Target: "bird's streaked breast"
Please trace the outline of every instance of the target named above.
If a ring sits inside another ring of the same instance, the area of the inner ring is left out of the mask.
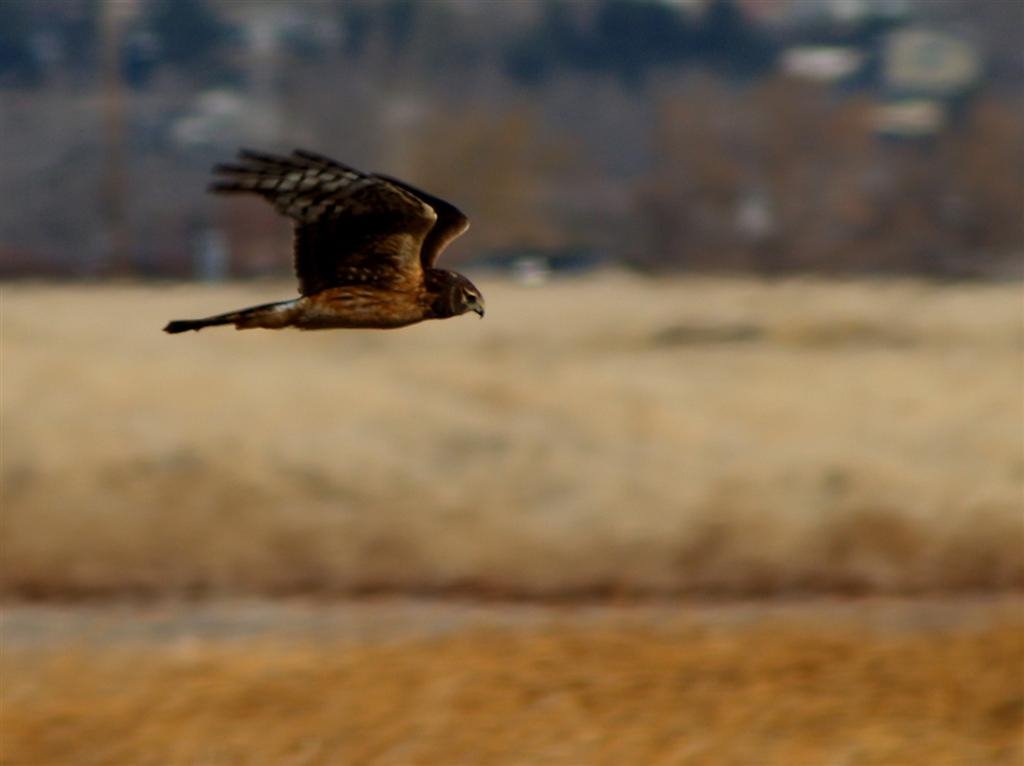
[[[362,286],[348,286],[340,288],[335,288],[307,298],[297,326],[307,329],[330,328],[387,328],[400,327],[420,321],[425,318],[425,310],[419,294],[376,289]]]

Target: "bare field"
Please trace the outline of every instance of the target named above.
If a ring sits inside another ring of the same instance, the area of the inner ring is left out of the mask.
[[[825,764],[867,765],[1018,764],[1024,755],[1020,734],[1024,721],[1024,639],[1019,601],[983,603],[859,602],[792,606],[551,608],[410,603],[216,607],[134,610],[121,607],[113,617],[92,606],[75,615],[6,613],[7,638],[0,662],[4,691],[0,719],[0,761],[6,764],[131,764],[141,766],[274,764],[300,766],[450,764],[676,765]],[[37,624],[52,638],[56,624],[92,623],[97,639],[47,645],[13,628]],[[241,634],[211,632],[237,620]]]
[[[159,331],[168,319],[204,315],[290,295],[291,283],[261,283],[220,287],[3,285],[2,290],[3,378],[2,592],[8,597],[47,598],[111,595],[339,593],[373,590],[488,593],[526,597],[614,593],[767,594],[801,592],[911,592],[1024,587],[1022,298],[1019,284],[942,286],[913,282],[698,279],[660,282],[610,275],[534,288],[478,279],[488,299],[488,318],[467,317],[390,332],[207,331],[172,338]],[[288,662],[315,664],[302,653]]]

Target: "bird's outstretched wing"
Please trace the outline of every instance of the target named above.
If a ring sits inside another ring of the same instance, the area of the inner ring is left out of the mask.
[[[416,196],[434,210],[437,216],[437,221],[426,236],[421,251],[421,260],[424,268],[432,267],[448,244],[469,229],[469,220],[458,208],[446,201],[429,194],[398,179],[378,173],[376,177],[391,183]]]
[[[407,186],[380,176],[366,174],[315,153],[298,150],[288,157],[242,150],[237,164],[221,164],[213,170],[221,177],[209,186],[216,193],[256,193],[271,202],[277,210],[295,221],[294,263],[301,295],[311,295],[333,287],[363,285],[392,289],[409,289],[422,283],[426,243],[435,248],[434,256],[453,236],[440,240],[440,247],[429,237],[441,214],[426,199]]]

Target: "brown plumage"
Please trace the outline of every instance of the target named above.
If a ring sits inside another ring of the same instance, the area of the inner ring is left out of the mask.
[[[484,316],[484,300],[475,286],[459,273],[434,268],[434,264],[447,245],[469,227],[468,219],[455,206],[394,178],[361,172],[313,152],[298,150],[288,157],[243,150],[239,154],[240,163],[217,165],[213,170],[221,177],[210,185],[210,191],[223,194],[252,193],[264,197],[281,213],[294,220],[294,268],[299,281],[300,298],[247,308],[202,319],[172,321],[163,329],[170,334],[216,325],[232,324],[238,329],[296,327],[302,329],[351,328],[397,328],[428,319],[446,318],[472,311]]]

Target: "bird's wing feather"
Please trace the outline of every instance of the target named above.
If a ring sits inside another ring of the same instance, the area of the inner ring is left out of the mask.
[[[333,287],[363,285],[392,289],[408,289],[422,283],[421,249],[438,216],[429,204],[412,192],[382,177],[366,174],[325,157],[298,149],[289,157],[244,150],[239,153],[240,163],[217,165],[213,171],[221,176],[209,188],[218,193],[253,193],[263,197],[295,222],[295,267],[301,295],[311,295]]]
[[[376,176],[416,196],[433,209],[437,215],[437,221],[426,236],[421,251],[421,260],[424,268],[432,267],[438,258],[451,241],[463,234],[469,227],[469,221],[463,212],[450,203],[423,191],[398,179],[378,173]]]

